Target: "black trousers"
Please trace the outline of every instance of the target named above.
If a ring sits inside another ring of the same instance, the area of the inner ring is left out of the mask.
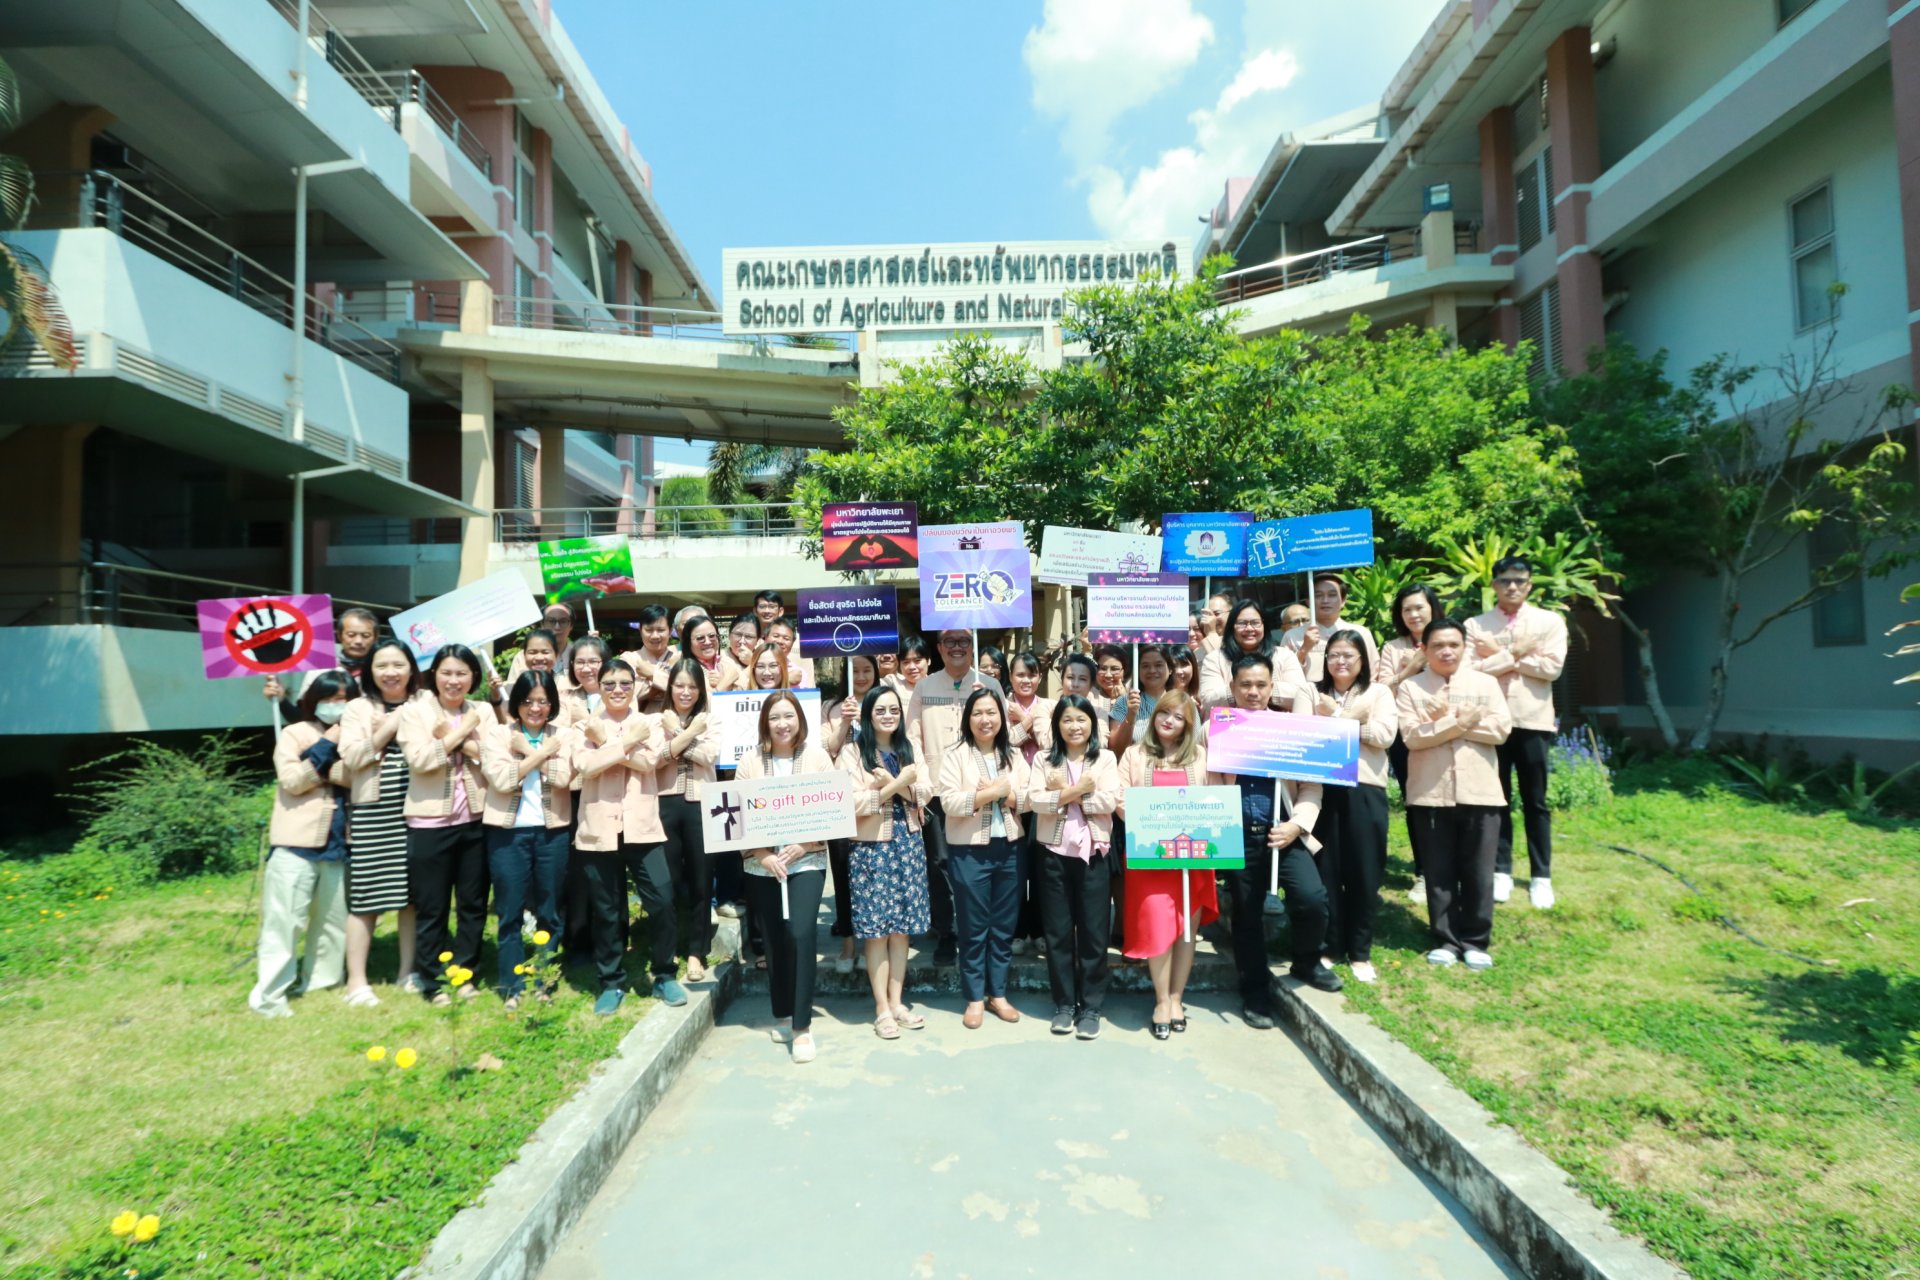
[[[956,939],[955,903],[943,806],[938,798],[929,800],[922,829],[927,856],[932,933],[941,940]]]
[[[1547,801],[1548,749],[1554,735],[1548,730],[1515,728],[1497,750],[1503,790],[1508,806],[1501,810],[1495,871],[1511,875],[1513,866],[1513,822],[1511,808],[1513,796],[1513,775],[1517,771],[1531,877],[1535,879],[1551,878],[1551,813]]]
[[[1095,854],[1088,863],[1038,847],[1035,851],[1034,875],[1039,884],[1040,910],[1048,946],[1047,962],[1054,1007],[1101,1012],[1108,982],[1107,952],[1110,934],[1112,873],[1118,866],[1112,854]]]
[[[630,880],[648,918],[650,971],[654,978],[675,976],[677,969],[671,876],[664,842],[641,845],[623,842],[616,851],[600,852],[575,850],[575,860],[583,864],[590,893],[592,950],[603,990],[624,990],[628,983],[623,959],[629,943],[628,889]]]
[[[1303,969],[1317,964],[1324,945],[1328,915],[1328,896],[1311,855],[1297,840],[1276,852],[1261,839],[1246,845],[1246,867],[1227,872],[1232,908],[1232,939],[1243,1001],[1249,1008],[1270,1012],[1273,1004],[1272,975],[1266,952],[1263,911],[1276,857],[1289,925],[1294,968]]]
[[[1041,908],[1041,889],[1039,877],[1039,857],[1046,852],[1039,847],[1030,822],[1020,841],[1025,872],[1022,879],[1021,902],[1015,932],[1015,939],[1036,939],[1045,936]]]
[[[1407,785],[1409,752],[1402,737],[1397,734],[1394,740],[1387,749],[1387,757],[1391,774],[1397,783],[1404,801]],[[1406,812],[1410,849],[1416,877],[1424,875],[1421,853],[1410,810]]]
[[[817,921],[827,873],[819,870],[790,873],[787,882],[789,916],[782,920],[780,882],[772,876],[753,874],[744,875],[748,904],[763,923],[767,938],[769,991],[772,1015],[777,1019],[791,1018],[795,1033],[809,1030],[818,960]]]
[[[1109,883],[1109,901],[1110,905],[1109,944],[1113,950],[1125,954],[1125,926],[1124,893],[1126,833],[1124,820],[1115,813],[1112,823],[1111,848],[1114,852],[1111,856]]]
[[[970,1002],[1007,996],[1012,940],[1017,922],[1024,863],[1020,843],[1004,837],[952,848],[950,861],[957,928],[957,959],[963,998]]]
[[[850,858],[853,842],[850,838],[827,841],[832,877],[832,889],[834,900],[834,921],[829,934],[835,938],[853,938]]]
[[[564,951],[571,957],[592,955],[592,914],[591,895],[581,854],[575,848],[568,863],[563,883],[560,913]],[[577,833],[578,801],[577,795],[575,820],[569,829],[569,846],[573,849],[573,837]]]
[[[1370,961],[1372,939],[1386,857],[1388,806],[1384,787],[1363,784],[1351,787],[1325,786],[1323,805],[1314,831],[1323,848],[1314,858],[1329,898],[1327,954],[1336,960]]]
[[[663,796],[660,801],[661,820],[667,836],[665,847],[677,913],[685,922],[680,924],[681,954],[705,960],[711,948],[714,930],[711,902],[712,888],[712,861],[704,847],[704,836],[699,803],[680,796]]]
[[[1409,807],[1409,821],[1421,826],[1427,863],[1426,888],[1433,946],[1459,954],[1468,949],[1488,950],[1493,913],[1493,874],[1501,810],[1494,806]]]
[[[450,963],[478,973],[486,918],[490,883],[485,828],[479,820],[452,827],[410,827],[406,836],[410,899],[416,911],[415,973],[427,993],[438,991],[443,964],[438,957],[444,950],[453,952]],[[453,899],[456,931],[450,945],[448,939],[449,897]]]

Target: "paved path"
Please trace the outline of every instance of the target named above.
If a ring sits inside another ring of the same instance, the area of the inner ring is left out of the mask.
[[[1151,1004],[1142,996],[1115,997],[1103,1038],[1089,1044],[1051,1036],[1041,1018],[965,1031],[952,998],[923,1003],[930,1027],[887,1043],[871,1034],[870,1003],[834,998],[814,1020],[820,1058],[797,1067],[768,1036],[765,996],[745,995],[734,1004],[545,1270],[547,1280],[704,1277],[718,1274],[901,1280],[993,1280],[1008,1276],[1404,1280],[1519,1276],[1448,1195],[1407,1166],[1285,1032],[1250,1032],[1229,1012],[1230,996],[1197,997],[1190,1032],[1156,1043],[1143,1028]]]

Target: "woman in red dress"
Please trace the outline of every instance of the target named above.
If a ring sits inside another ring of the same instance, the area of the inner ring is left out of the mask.
[[[1183,894],[1181,871],[1131,868],[1125,877],[1125,956],[1146,959],[1155,994],[1151,1033],[1159,1040],[1188,1029],[1183,995],[1193,964],[1197,931],[1218,917],[1216,881],[1211,867],[1202,866],[1197,874],[1188,874],[1185,892],[1194,918],[1189,929],[1183,928],[1181,909]],[[1199,704],[1185,692],[1172,689],[1161,696],[1153,711],[1150,732],[1123,753],[1119,765],[1122,798],[1119,813],[1124,818],[1126,787],[1161,785],[1218,785],[1224,780],[1208,772],[1205,751],[1199,740]]]

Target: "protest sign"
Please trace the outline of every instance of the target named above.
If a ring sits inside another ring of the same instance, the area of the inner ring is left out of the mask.
[[[331,597],[323,593],[274,597],[213,598],[197,601],[196,611],[202,642],[203,664],[207,678],[216,679],[328,669],[338,666],[333,629]]]
[[[1217,772],[1346,786],[1358,784],[1359,721],[1343,718],[1216,706],[1211,710],[1207,751],[1209,769]]]
[[[842,770],[728,781],[703,784],[699,802],[707,852],[780,847],[854,837],[856,830],[852,779]]]
[[[591,599],[637,593],[630,540],[623,534],[539,542],[537,547],[544,589],[550,603],[583,597]]]
[[[452,642],[477,647],[518,629],[539,623],[541,608],[518,570],[506,569],[396,615],[389,621],[394,634],[411,650],[420,666],[426,666],[439,648]]]
[[[1096,643],[1185,643],[1188,638],[1188,580],[1185,575],[1170,573],[1140,573],[1136,574],[1094,574],[1088,581],[1087,624],[1090,639]]]
[[[846,588],[802,589],[797,594],[799,653],[804,657],[834,657],[861,654],[893,653],[898,649],[900,628],[896,589],[892,587],[862,586]]]
[[[1248,574],[1257,577],[1288,573],[1306,573],[1372,564],[1374,560],[1373,522],[1371,509],[1358,509],[1258,523],[1254,525],[1248,539]]]
[[[1183,784],[1126,788],[1126,868],[1213,871],[1245,867],[1242,833],[1242,807],[1239,787],[1228,785],[1196,786]]]
[[[1156,536],[1081,529],[1057,526],[1044,526],[1038,577],[1042,583],[1075,586],[1086,585],[1091,575],[1102,573],[1151,573],[1160,562],[1162,540]]]
[[[1251,513],[1227,512],[1223,513],[1179,513],[1163,515],[1161,568],[1194,576],[1237,578],[1246,572],[1248,531],[1253,521]]]
[[[736,768],[745,755],[759,745],[759,722],[761,707],[771,690],[713,692],[709,696],[709,717],[721,728],[722,746],[716,766],[722,769]],[[798,700],[807,729],[807,742],[819,743],[821,730],[821,692],[817,689],[789,690]]]
[[[825,505],[821,511],[825,568],[836,571],[854,571],[913,568],[918,564],[917,504],[843,503]]]
[[[923,630],[1026,627],[1032,625],[1031,561],[1020,522],[1005,521],[991,523],[923,527],[920,531],[920,621]]]

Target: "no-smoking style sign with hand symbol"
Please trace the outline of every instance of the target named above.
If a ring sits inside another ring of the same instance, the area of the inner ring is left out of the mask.
[[[323,594],[276,597],[225,598],[197,602],[206,675],[215,679],[331,668],[337,664],[330,597]]]

